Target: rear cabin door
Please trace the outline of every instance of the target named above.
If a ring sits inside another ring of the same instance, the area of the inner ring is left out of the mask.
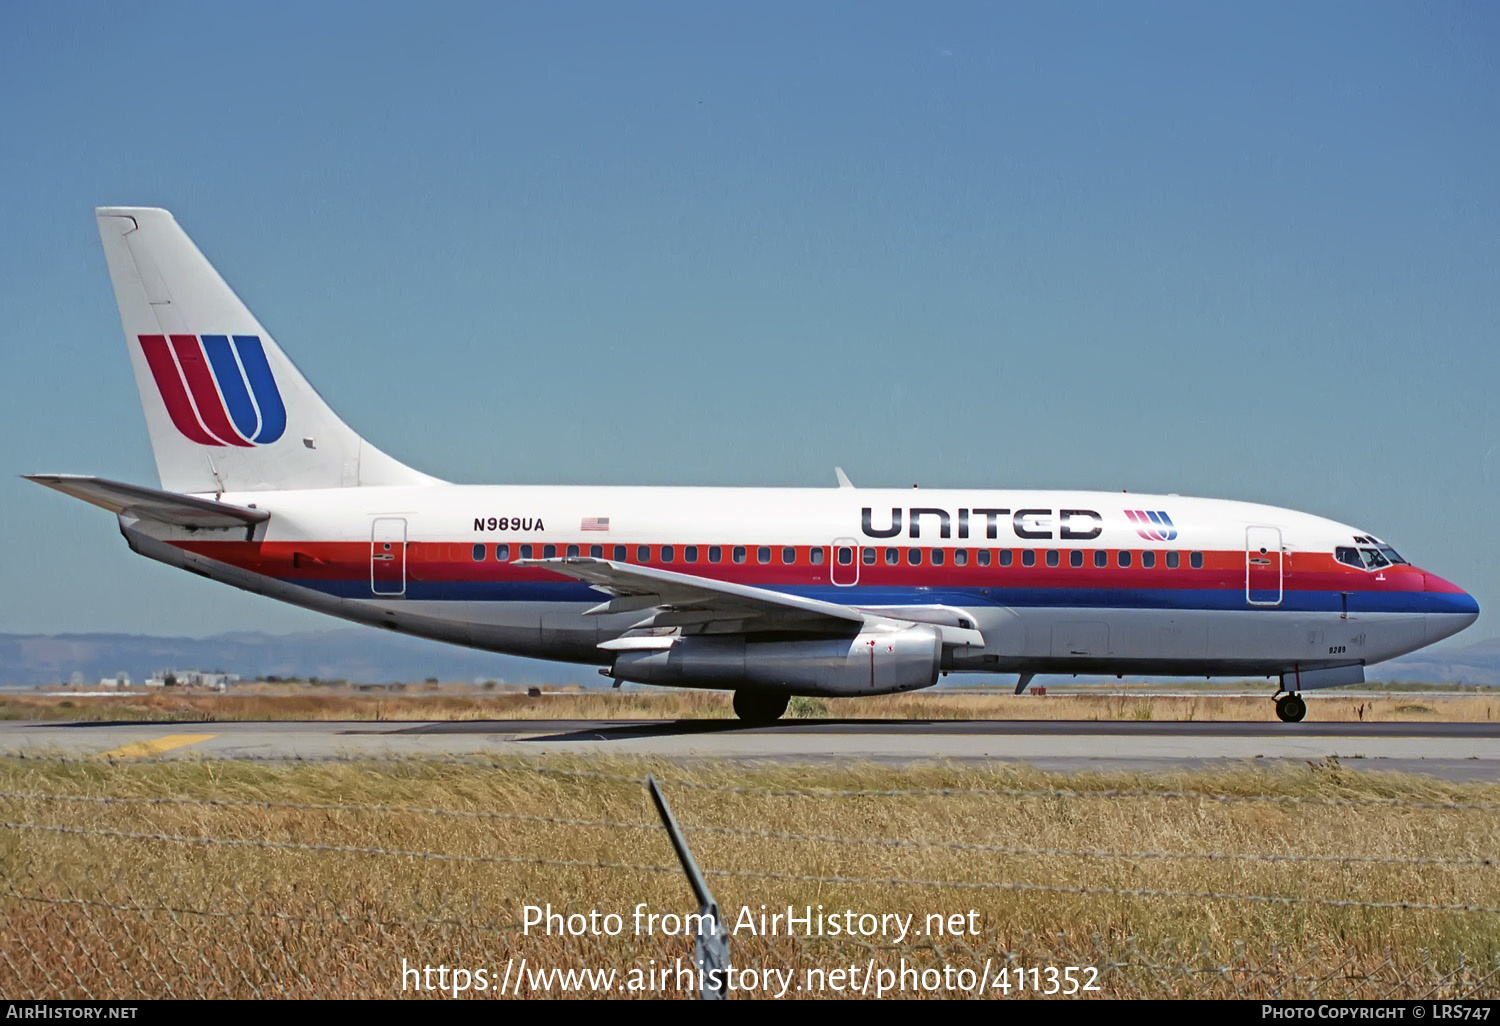
[[[384,517],[375,519],[372,524],[370,568],[371,590],[373,595],[397,596],[404,595],[406,583],[405,567],[407,522],[404,518]]]
[[[1246,528],[1246,596],[1249,604],[1259,606],[1279,606],[1283,597],[1283,560],[1280,528],[1265,526],[1251,526]]]

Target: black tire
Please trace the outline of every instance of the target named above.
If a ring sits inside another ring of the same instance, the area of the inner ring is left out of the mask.
[[[734,693],[733,707],[737,716],[744,722],[757,724],[776,722],[785,712],[789,701],[789,695],[747,690],[739,690]]]
[[[1287,694],[1278,699],[1276,703],[1277,716],[1284,722],[1300,722],[1306,715],[1306,706],[1304,700],[1294,694]]]

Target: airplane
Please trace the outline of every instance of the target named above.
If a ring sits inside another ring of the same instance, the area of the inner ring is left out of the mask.
[[[608,487],[451,484],[410,468],[368,443],[333,412],[165,209],[101,206],[96,216],[159,475],[159,489],[86,475],[28,475],[30,479],[113,512],[132,551],[215,581],[360,623],[493,652],[596,665],[612,681],[733,691],[733,710],[750,724],[776,721],[792,696],[864,696],[924,689],[950,673],[1018,674],[1017,695],[1039,674],[1273,677],[1278,718],[1295,723],[1307,713],[1303,691],[1363,682],[1364,668],[1456,634],[1476,621],[1479,605],[1461,588],[1410,563],[1370,531],[1289,509],[1221,499],[1090,491],[856,489],[841,470],[828,488]]]

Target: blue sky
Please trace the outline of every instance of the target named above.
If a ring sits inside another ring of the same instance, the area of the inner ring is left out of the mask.
[[[1141,4],[113,4],[9,2],[0,7],[0,188],[10,202],[0,268],[7,401],[0,405],[0,505],[11,542],[0,591],[0,631],[124,630],[176,634],[334,625],[131,556],[107,515],[17,479],[25,471],[72,471],[152,483],[156,478],[91,213],[96,204],[166,205],[344,418],[394,456],[454,481],[827,485],[838,463],[860,484],[1157,490],[1268,501],[1360,524],[1495,607],[1500,601],[1500,421],[1494,401],[1500,350],[1500,8],[1485,3]]]

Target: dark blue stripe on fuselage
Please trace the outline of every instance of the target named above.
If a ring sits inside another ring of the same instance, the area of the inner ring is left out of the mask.
[[[1287,591],[1278,606],[1250,606],[1242,589],[931,588],[815,586],[767,589],[847,605],[948,605],[968,607],[1110,608],[1176,610],[1241,610],[1264,609],[1299,612],[1400,613],[1477,613],[1477,602],[1466,593],[1401,591],[1357,592]],[[583,582],[515,582],[493,581],[437,582],[408,579],[404,599],[428,601],[602,603],[608,597]],[[372,599],[369,579],[340,581],[286,578],[284,582],[343,598]]]

